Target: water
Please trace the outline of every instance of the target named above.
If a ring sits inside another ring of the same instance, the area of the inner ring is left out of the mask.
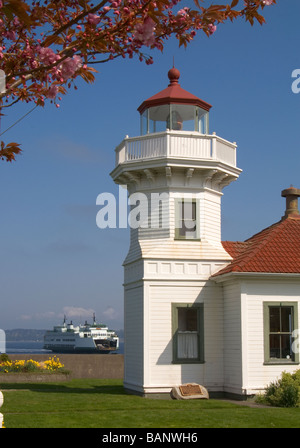
[[[8,355],[11,354],[45,354],[52,353],[51,351],[43,349],[43,342],[41,341],[6,341],[6,352]],[[120,340],[120,347],[118,351],[116,352],[119,354],[124,354],[124,342]]]
[[[43,348],[43,342],[41,341],[6,341],[6,352],[8,355],[11,354],[43,354],[52,353],[51,351],[45,350]]]

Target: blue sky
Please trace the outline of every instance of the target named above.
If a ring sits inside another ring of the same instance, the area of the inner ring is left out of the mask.
[[[48,328],[60,322],[64,313],[76,323],[82,322],[95,312],[97,319],[116,329],[123,328],[123,262],[129,246],[129,229],[99,229],[96,225],[97,206],[96,199],[101,192],[110,192],[118,196],[118,191],[109,174],[114,167],[114,149],[126,135],[133,136],[139,135],[139,115],[136,109],[144,100],[166,87],[168,83],[167,73],[174,61],[181,73],[180,84],[185,89],[213,105],[210,114],[210,131],[228,140],[238,142],[238,165],[243,171],[238,181],[225,188],[222,200],[222,240],[243,240],[280,219],[284,213],[285,201],[280,192],[292,184],[300,189],[300,95],[292,92],[292,71],[300,68],[299,41],[300,0],[278,0],[278,6],[265,8],[266,25],[252,27],[242,21],[219,25],[216,33],[210,38],[200,34],[187,49],[180,48],[174,39],[169,40],[163,53],[154,52],[154,65],[148,66],[138,61],[121,59],[99,66],[96,81],[92,86],[80,82],[80,88],[62,99],[59,110],[49,103],[44,109],[36,109],[4,135],[3,139],[22,143],[23,152],[14,164],[0,163],[1,212],[0,227],[1,304],[0,328]],[[2,132],[32,108],[26,104],[10,109],[0,122]]]

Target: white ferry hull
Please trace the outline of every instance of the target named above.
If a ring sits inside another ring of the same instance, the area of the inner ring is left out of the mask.
[[[51,351],[54,353],[60,354],[64,353],[65,354],[90,354],[94,353],[103,354],[108,354],[117,351],[117,349],[116,348],[112,348],[103,350],[103,349],[92,348],[88,348],[68,347],[59,346],[54,347],[47,344],[45,344],[43,349]]]
[[[83,326],[74,327],[72,324],[67,325],[65,323],[61,326],[54,327],[53,331],[46,331],[44,338],[44,349],[57,353],[106,353],[106,354],[117,351],[119,347],[119,339],[114,331],[110,330],[104,325],[100,325],[95,324],[91,326],[87,324]]]
[[[46,335],[44,341],[44,349],[53,351],[57,353],[109,353],[118,349],[118,345],[116,341],[98,341],[91,338],[87,339],[79,338],[74,337],[74,342],[61,340],[54,343],[51,341],[52,337]]]

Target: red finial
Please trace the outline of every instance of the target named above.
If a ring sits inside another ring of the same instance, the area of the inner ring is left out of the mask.
[[[168,75],[170,81],[170,85],[173,85],[178,83],[178,79],[180,78],[180,73],[178,69],[176,69],[173,65],[173,68],[169,70]]]

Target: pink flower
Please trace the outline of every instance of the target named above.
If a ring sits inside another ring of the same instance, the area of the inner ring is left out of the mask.
[[[110,0],[110,1],[112,8],[118,8],[120,6],[121,2],[121,0]]]
[[[180,9],[177,13],[177,20],[182,23],[184,23],[187,18],[187,14],[188,8],[182,8],[184,9]]]
[[[154,37],[155,22],[149,17],[147,17],[144,21],[143,25],[142,23],[136,25],[135,30],[134,39],[141,42],[143,44],[147,46],[152,46],[155,42],[155,35]]]
[[[92,25],[97,25],[101,20],[100,16],[97,16],[99,15],[89,13],[87,17],[88,23]]]
[[[56,95],[57,95],[58,91],[59,90],[57,85],[51,85],[51,86],[46,93],[47,98],[51,99],[55,99]]]
[[[266,5],[271,5],[273,2],[273,0],[263,0],[263,3]]]
[[[52,49],[48,47],[42,47],[41,49],[40,47],[39,53],[40,61],[46,64],[46,65],[55,63],[56,61],[60,59],[60,56],[54,53]]]
[[[16,38],[16,32],[13,30],[9,30],[11,31],[7,31],[6,30],[5,35],[7,38],[8,39],[13,40],[13,42]]]
[[[178,11],[177,15],[180,16],[185,17],[187,14],[188,8],[186,7]]]
[[[78,69],[82,66],[82,61],[80,56],[76,55],[72,57],[74,58],[66,58],[59,67],[61,71],[61,75],[64,80],[65,80],[73,76]]]
[[[208,31],[211,36],[214,32],[215,32],[217,28],[216,25],[210,24],[208,26]]]

